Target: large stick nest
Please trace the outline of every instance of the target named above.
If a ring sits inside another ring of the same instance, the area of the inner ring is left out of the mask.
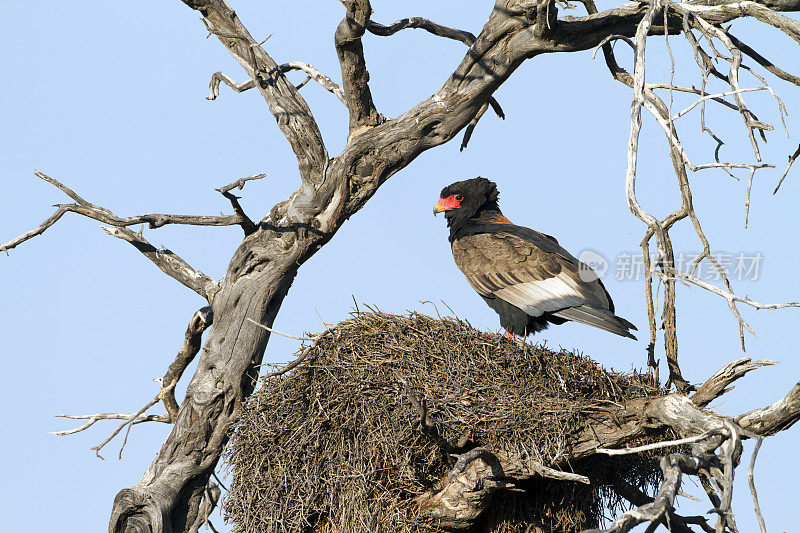
[[[404,317],[382,313],[358,313],[320,338],[304,363],[289,373],[263,381],[247,403],[226,455],[233,481],[224,507],[237,532],[320,531],[355,532],[436,530],[436,526],[419,519],[414,498],[434,488],[454,465],[453,454],[478,446],[506,454],[526,456],[547,465],[563,465],[569,456],[571,435],[577,434],[602,407],[631,398],[663,394],[645,375],[608,372],[582,354],[512,342],[497,335],[478,331],[465,322],[447,318],[440,320],[416,313]],[[661,473],[651,456],[592,457],[567,467],[592,479],[591,486],[536,477],[522,484],[524,491],[497,495],[478,530],[496,532],[537,531],[533,525],[548,531],[575,531],[600,525],[609,509],[616,510],[622,501],[615,487],[625,486],[651,492]]]

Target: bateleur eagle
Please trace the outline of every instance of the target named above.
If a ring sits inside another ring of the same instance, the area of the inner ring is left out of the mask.
[[[518,335],[523,336],[543,330],[551,324],[562,324],[569,320],[589,325],[635,340],[629,330],[637,330],[634,325],[615,314],[613,301],[594,271],[560,246],[555,238],[512,223],[501,212],[498,205],[498,191],[495,182],[479,177],[450,184],[442,190],[440,199],[434,208],[434,215],[444,211],[450,231],[449,239],[455,263],[485,302],[499,314],[501,324],[509,336]]]

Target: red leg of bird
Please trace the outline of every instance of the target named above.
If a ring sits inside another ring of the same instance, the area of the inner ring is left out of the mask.
[[[512,341],[516,341],[516,337],[515,334],[510,331],[506,330],[505,335],[504,333],[504,338],[508,339]]]

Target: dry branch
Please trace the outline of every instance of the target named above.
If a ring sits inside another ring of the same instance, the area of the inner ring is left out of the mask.
[[[211,307],[203,307],[194,313],[186,329],[184,342],[178,353],[161,380],[161,388],[160,397],[164,404],[170,422],[174,422],[177,417],[179,407],[175,398],[174,390],[183,373],[199,351],[201,346],[202,334],[213,323],[213,312]]]
[[[334,82],[327,76],[311,65],[303,62],[290,62],[279,65],[279,70],[284,73],[297,70],[306,73],[308,77],[306,81],[313,80],[317,82],[324,88],[336,96],[341,102],[346,104],[344,93],[340,86]],[[209,85],[210,89],[210,95],[206,98],[209,100],[215,100],[219,95],[219,89],[220,83],[224,83],[235,91],[240,93],[251,89],[255,87],[255,82],[251,79],[241,83],[236,82],[222,72],[217,72],[213,74]],[[295,88],[298,90],[307,82],[304,82]]]
[[[110,235],[126,241],[132,245],[166,274],[181,283],[209,301],[211,300],[220,286],[216,281],[192,267],[183,259],[167,248],[156,248],[145,239],[141,233],[137,233],[125,227],[102,227],[104,231]]]
[[[220,216],[156,214],[147,214],[128,217],[119,217],[106,208],[95,205],[83,199],[71,190],[56,180],[38,171],[33,171],[36,176],[51,183],[74,199],[76,203],[70,204],[57,204],[57,213],[51,217],[37,228],[12,240],[0,246],[0,251],[6,251],[13,248],[27,240],[42,233],[60,218],[65,212],[74,212],[82,215],[116,227],[124,227],[142,224],[147,224],[152,230],[170,224],[206,226],[226,226],[239,224],[242,220],[236,215]]]
[[[754,468],[758,452],[763,441],[763,437],[758,437],[756,442],[748,470],[748,484],[749,484],[756,514],[760,527],[761,533],[766,533],[766,526],[760,509],[754,477]]]
[[[668,270],[665,275],[669,276],[673,276],[702,288],[723,297],[730,302],[740,302],[750,306],[756,309],[780,309],[790,307],[800,307],[800,302],[785,302],[774,304],[763,304],[745,297],[739,296],[711,284],[701,279],[682,272],[673,268]],[[749,326],[745,326],[749,329]]]
[[[369,75],[367,71],[363,47],[361,39],[365,32],[372,10],[369,0],[346,0],[344,4],[346,11],[345,17],[336,29],[334,40],[341,68],[344,101],[350,112],[350,131],[362,126],[376,126],[385,120],[375,107],[369,86]]]
[[[596,453],[607,455],[622,455],[635,454],[648,451],[672,447],[680,446],[697,442],[708,438],[712,434],[708,433],[685,438],[659,442],[630,448],[615,449],[603,448],[596,448]]]
[[[371,33],[381,36],[390,36],[404,29],[415,28],[423,29],[434,35],[460,41],[468,46],[472,45],[476,39],[475,35],[469,32],[444,26],[422,17],[405,18],[388,25],[384,25],[369,19],[366,29]]]
[[[35,176],[54,185],[75,201],[75,203],[58,205],[55,213],[36,228],[19,236],[0,246],[0,250],[5,252],[34,237],[43,233],[63,216],[66,212],[74,212],[95,220],[115,225],[111,228],[103,228],[107,233],[130,243],[166,274],[210,301],[218,287],[214,280],[192,267],[184,260],[166,248],[157,249],[146,240],[141,233],[136,233],[124,226],[149,221],[154,228],[168,223],[177,223],[207,225],[228,225],[220,223],[211,223],[230,217],[198,217],[178,215],[145,215],[137,217],[120,218],[107,209],[88,202],[57,180],[38,171],[34,171]]]
[[[99,413],[87,415],[74,415],[62,414],[56,415],[56,417],[77,420],[89,420],[80,426],[69,430],[50,432],[53,436],[64,436],[74,434],[86,430],[97,422],[103,420],[121,420],[130,421],[134,424],[153,421],[157,422],[170,423],[169,416],[159,415],[150,415],[140,414],[136,417],[136,413]]]
[[[243,189],[245,182],[253,180],[262,179],[267,176],[264,174],[258,174],[239,179],[223,187],[215,189],[231,202],[234,212],[241,220],[239,223],[243,230],[246,236],[256,231],[257,226],[246,214],[238,201],[240,198],[230,192],[234,188]]]
[[[301,62],[290,62],[280,66],[281,72],[286,72],[294,70],[298,70],[304,72],[312,79],[321,85],[325,89],[335,95],[340,101],[346,105],[345,94],[341,87],[330,79],[330,78],[309,64]]]
[[[796,159],[800,156],[800,144],[797,149],[793,154],[789,156],[788,160],[788,164],[786,169],[779,180],[773,192],[775,195],[788,174],[788,173]]]
[[[678,492],[683,474],[695,474],[709,462],[708,458],[691,457],[684,454],[674,453],[664,458],[661,465],[664,475],[664,480],[655,498],[652,502],[624,513],[613,522],[610,528],[602,530],[588,530],[583,533],[626,533],[639,524],[646,522],[660,524],[668,512],[672,510],[674,501]]]
[[[796,85],[800,86],[800,77],[795,76],[786,72],[779,68],[752,48],[728,32],[728,37],[734,45],[745,54],[750,57],[772,74],[779,78]]]
[[[730,363],[718,371],[702,385],[696,391],[691,398],[694,403],[700,407],[705,407],[714,400],[732,389],[731,384],[740,378],[750,371],[763,366],[777,365],[777,361],[766,360],[754,361],[749,357],[745,357]]]
[[[147,410],[158,402],[163,393],[163,389],[156,397],[144,406],[137,413],[101,413],[90,415],[68,415],[64,414],[56,415],[58,417],[79,420],[89,420],[86,423],[71,430],[55,432],[51,432],[52,435],[59,436],[69,435],[86,430],[100,420],[123,420],[124,422],[107,437],[103,442],[91,448],[96,454],[98,458],[104,459],[100,454],[101,449],[117,436],[121,431],[127,427],[127,431],[122,445],[119,452],[119,458],[122,459],[122,453],[127,442],[129,432],[131,427],[136,424],[153,421],[167,423],[172,422],[171,417],[162,415],[144,415]],[[173,383],[171,388],[175,388]]]
[[[403,19],[389,25],[384,25],[369,19],[366,30],[378,36],[390,36],[404,29],[416,28],[423,29],[434,35],[459,41],[470,47],[477,38],[470,32],[444,26],[422,17],[412,17]],[[460,147],[460,152],[466,148],[476,125],[487,109],[488,104],[499,118],[505,119],[504,111],[494,96],[490,96],[487,101],[479,110],[467,126]]]
[[[703,75],[702,89],[689,91],[671,84],[646,84],[642,78],[639,86],[634,86],[634,78],[618,66],[610,46],[612,40],[623,39],[634,47],[636,69],[643,68],[643,53],[647,32],[639,32],[635,43],[619,34],[609,36],[600,42],[609,68],[614,78],[635,89],[633,107],[637,107],[637,101],[651,113],[660,125],[671,145],[671,153],[682,199],[681,207],[659,223],[636,203],[633,209],[635,214],[648,224],[648,230],[642,243],[647,272],[670,270],[673,264],[672,245],[668,233],[673,224],[684,218],[689,218],[703,246],[703,253],[695,260],[691,276],[702,258],[708,259],[716,269],[726,288],[725,294],[734,294],[726,273],[711,253],[711,248],[695,213],[685,167],[695,171],[717,167],[731,174],[729,169],[740,168],[749,170],[745,203],[745,226],[748,218],[752,182],[756,170],[774,166],[766,163],[732,163],[719,161],[719,147],[723,144],[704,124],[705,101],[711,100],[737,109],[748,127],[748,133],[757,159],[760,158],[756,141],[752,134],[753,128],[762,131],[773,127],[758,120],[745,106],[742,93],[758,90],[768,90],[777,100],[781,117],[785,110],[779,98],[760,76],[754,73],[763,85],[752,89],[741,89],[738,84],[738,70],[741,64],[741,53],[727,36],[719,30],[693,14],[694,5],[675,5],[667,0],[662,11],[664,20],[663,31],[666,35],[670,29],[669,11],[674,10],[681,14],[684,34],[692,47]],[[677,136],[675,121],[699,104],[701,108],[701,126],[719,143],[715,155],[716,163],[693,165]],[[677,364],[677,346],[674,315],[674,280],[665,277],[664,324],[666,349],[671,378],[677,378],[678,383],[685,386]],[[732,63],[728,77],[719,73],[714,66],[711,59],[699,45],[692,33],[691,28],[698,28],[712,44],[710,36],[717,37],[728,49],[730,57],[723,56],[712,47],[717,56]],[[673,90],[698,93],[702,96],[690,106],[675,115],[653,91],[656,87],[670,89],[670,99]],[[724,92],[735,96],[736,107],[722,100],[722,95],[710,95],[704,90],[709,72],[730,84],[731,90]],[[652,281],[648,278],[645,282],[651,342],[655,343],[656,327],[652,286]],[[740,339],[744,350],[744,329],[752,331],[737,309],[734,300],[728,299],[729,306],[739,325]],[[650,264],[649,241],[654,235],[657,239],[657,258],[655,266]],[[584,2],[590,15],[598,14],[594,3],[588,0]],[[640,127],[632,120],[632,135]],[[629,205],[635,191],[628,189]]]
[[[233,9],[223,0],[182,0],[187,6],[200,12],[203,16],[203,21],[210,33],[216,36],[232,56],[245,70],[266,101],[281,130],[285,135],[298,159],[301,176],[318,184],[328,157],[320,131],[307,104],[294,86],[287,80],[274,60],[250,34],[240,20]]]
[[[211,100],[215,100],[219,95],[219,89],[220,83],[224,83],[230,87],[234,91],[239,93],[244,92],[255,87],[255,82],[252,78],[242,83],[238,83],[228,76],[221,72],[215,72],[212,77],[209,83],[210,93],[206,99]]]

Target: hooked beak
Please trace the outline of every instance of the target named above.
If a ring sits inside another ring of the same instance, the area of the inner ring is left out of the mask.
[[[434,205],[434,216],[438,213],[455,209],[462,207],[460,202],[464,199],[458,195],[452,195],[445,198],[440,198],[438,202]]]

